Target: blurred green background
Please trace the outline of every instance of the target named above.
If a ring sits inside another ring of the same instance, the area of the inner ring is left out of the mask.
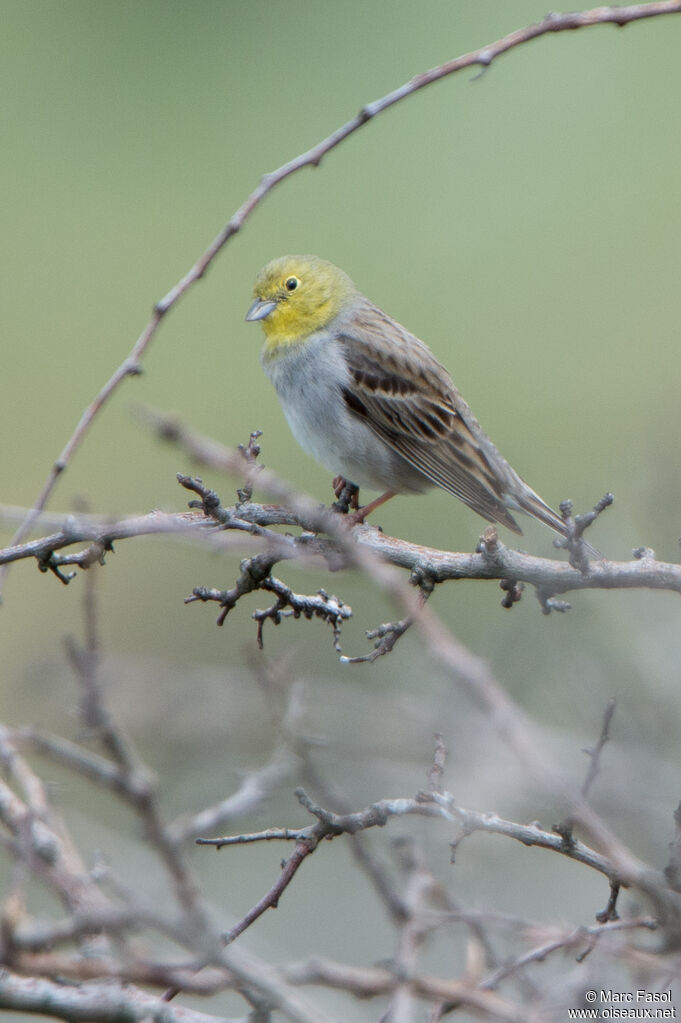
[[[330,499],[329,477],[297,449],[259,364],[260,330],[244,321],[254,275],[266,260],[286,252],[315,252],[341,265],[370,297],[430,344],[501,451],[552,506],[568,496],[584,511],[609,489],[617,499],[592,534],[593,543],[616,560],[645,543],[663,559],[678,560],[681,496],[679,465],[679,311],[681,18],[677,16],[618,29],[602,27],[545,38],[506,55],[481,77],[468,70],[419,93],[363,128],[313,170],[306,169],[273,191],[200,282],[164,322],[144,362],[145,375],[124,385],[104,410],[53,497],[51,510],[69,511],[83,498],[95,512],[119,514],[185,506],[174,473],[193,469],[184,455],[155,441],[130,411],[136,401],[167,410],[231,446],[261,428],[264,463],[321,499]],[[0,407],[2,502],[30,505],[88,401],[126,355],[158,300],[192,264],[263,175],[322,139],[361,107],[421,71],[543,17],[546,5],[528,0],[430,1],[425,9],[406,2],[87,2],[1,2],[2,187],[2,386]],[[607,698],[619,701],[609,770],[599,790],[610,822],[638,853],[662,866],[680,789],[681,647],[677,598],[646,592],[578,593],[571,613],[544,618],[530,591],[511,613],[500,610],[496,585],[463,583],[440,588],[432,604],[462,640],[487,659],[511,695],[540,721],[565,769],[581,777],[580,747],[595,737]],[[183,810],[229,793],[241,771],[264,761],[271,739],[247,659],[255,634],[249,614],[264,598],[246,602],[217,630],[214,607],[182,605],[194,585],[231,586],[239,561],[156,540],[120,543],[100,576],[103,639],[111,696],[161,777],[170,810]],[[380,796],[412,793],[423,783],[434,727],[442,727],[453,750],[447,782],[465,804],[535,817],[541,808],[524,804],[510,760],[414,634],[404,639],[397,654],[370,667],[341,667],[323,624],[288,622],[265,631],[269,656],[290,652],[294,670],[307,681],[308,725],[329,744],[323,762],[358,806]],[[76,691],[61,649],[64,633],[80,633],[81,578],[67,588],[23,562],[12,570],[1,610],[4,717],[78,734]],[[379,515],[385,531],[436,547],[471,550],[484,522],[443,493],[392,501]],[[278,573],[304,592],[324,586],[353,604],[355,619],[345,632],[346,653],[365,652],[364,632],[395,613],[362,579],[286,567]],[[456,865],[479,901],[515,911],[493,842],[476,841],[480,860]],[[215,856],[205,868],[227,913],[240,913],[265,890],[279,852],[248,856],[249,892],[242,907]],[[309,884],[251,939],[266,952],[288,933],[286,913],[311,914],[327,877],[322,861],[310,868]],[[576,873],[560,911],[582,923],[606,902],[601,886]],[[523,543],[532,553],[552,554],[551,536],[529,523]],[[518,903],[532,913],[543,897],[534,874],[531,894],[518,881]],[[289,792],[275,805],[280,823],[303,820]],[[228,502],[236,484],[204,474]],[[343,957],[342,925],[325,950]],[[617,782],[629,787],[630,808],[617,802]],[[378,937],[366,957],[391,954]],[[74,798],[70,780],[61,778],[62,799]],[[345,1018],[375,1018],[361,1005]]]

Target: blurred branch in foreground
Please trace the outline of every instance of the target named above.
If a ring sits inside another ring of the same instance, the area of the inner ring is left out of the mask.
[[[255,800],[236,795],[219,806],[199,809],[173,823],[165,820],[159,808],[160,787],[110,710],[98,676],[95,597],[91,584],[84,600],[90,625],[84,646],[71,648],[83,722],[103,753],[30,729],[0,728],[0,751],[7,776],[0,784],[0,820],[14,871],[2,905],[0,1007],[70,1020],[99,1021],[161,1019],[176,1023],[237,1023],[237,1019],[178,1006],[180,994],[208,997],[236,991],[251,1009],[241,1022],[282,1018],[299,1023],[334,1023],[317,998],[310,1002],[294,990],[303,985],[365,999],[388,999],[388,1016],[429,1003],[435,1020],[457,1009],[471,1009],[481,1020],[521,1023],[551,1019],[566,996],[573,1005],[579,990],[568,984],[557,999],[554,982],[547,978],[541,995],[547,1011],[528,1014],[527,997],[514,995],[511,985],[534,965],[571,952],[584,965],[598,947],[600,956],[629,964],[635,977],[645,961],[651,983],[668,974],[674,959],[661,943],[656,950],[638,950],[636,934],[660,930],[673,950],[679,897],[661,873],[645,867],[642,896],[656,887],[656,915],[618,915],[613,906],[608,921],[573,929],[461,906],[431,873],[420,838],[402,838],[395,848],[396,864],[388,871],[363,844],[356,863],[374,886],[377,913],[387,908],[394,927],[394,965],[361,967],[312,955],[306,961],[267,964],[242,948],[244,934],[268,908],[276,908],[307,856],[331,838],[356,843],[367,830],[380,833],[390,821],[410,816],[451,824],[453,850],[475,831],[512,838],[526,848],[539,846],[604,874],[611,882],[632,883],[609,857],[572,837],[463,807],[442,786],[447,757],[442,737],[437,737],[428,788],[412,797],[384,799],[360,810],[337,812],[323,807],[299,787],[298,801],[317,822],[304,828],[274,829],[200,841],[219,846],[289,840],[296,844],[276,880],[252,910],[221,934],[215,928],[216,905],[208,911],[206,896],[188,863],[186,843],[200,826],[215,827],[251,812],[274,785],[289,785],[296,774],[310,778],[335,802],[312,759],[312,747],[303,737],[299,685],[272,667],[262,675],[268,704],[278,724],[280,750],[289,750]],[[27,758],[36,753],[69,769],[129,807],[143,825],[143,834],[170,889],[161,907],[131,888],[103,862],[89,869],[79,856],[66,819],[50,806],[43,778]],[[421,968],[421,954],[442,932],[469,929],[478,947],[475,964],[469,961],[458,976],[439,977]],[[28,913],[27,906],[36,883],[52,892],[65,915]],[[500,958],[494,949],[503,942],[512,952]],[[531,947],[519,951],[519,940]]]

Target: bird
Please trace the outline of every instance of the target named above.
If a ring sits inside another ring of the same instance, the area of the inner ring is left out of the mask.
[[[265,338],[261,356],[262,367],[275,388],[286,419],[299,446],[337,476],[334,483],[338,497],[343,484],[382,491],[379,497],[353,513],[353,523],[359,522],[395,494],[416,494],[436,485],[456,497],[489,522],[501,524],[516,534],[523,534],[512,513],[521,511],[545,524],[563,536],[568,536],[568,524],[520,477],[487,436],[445,369],[424,342],[365,297],[345,272],[327,260],[311,255],[287,255],[270,261],[256,276],[252,302],[244,319],[261,323]]]

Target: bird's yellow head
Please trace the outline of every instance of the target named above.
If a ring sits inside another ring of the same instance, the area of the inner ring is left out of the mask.
[[[279,349],[304,340],[312,333],[327,326],[356,292],[354,284],[344,272],[329,262],[314,256],[293,256],[281,257],[270,262],[261,270],[256,279],[253,292],[254,298],[246,316],[247,321],[260,320],[266,337],[265,352],[271,356]]]

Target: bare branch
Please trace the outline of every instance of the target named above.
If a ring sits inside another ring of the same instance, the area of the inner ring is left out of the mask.
[[[403,897],[406,913],[397,930],[397,945],[393,960],[394,965],[395,981],[389,1006],[383,1018],[388,1023],[411,1023],[415,1012],[415,994],[411,981],[418,972],[419,954],[429,931],[436,925],[428,912],[432,898],[439,890],[439,886],[432,874],[426,867],[419,841],[406,837],[398,842],[398,850],[402,873]],[[471,987],[476,986],[473,980]]]
[[[221,1019],[201,1012],[167,1004],[158,997],[111,981],[105,984],[95,982],[70,985],[34,976],[21,977],[4,970],[0,976],[0,1008],[8,1010],[53,1016],[74,1023],[116,1023],[123,1019],[135,1023],[162,1018],[167,1023],[245,1023],[242,1017],[241,1021]]]
[[[534,846],[556,852],[592,868],[610,878],[615,872],[613,865],[608,859],[593,849],[574,839],[571,843],[566,843],[561,835],[542,829],[538,823],[524,825],[504,819],[493,813],[481,813],[454,806],[451,802],[452,797],[445,795],[444,802],[450,805],[451,816],[459,823],[460,835],[451,843],[453,858],[463,838],[477,831],[483,831],[498,834],[515,840],[526,846]],[[437,799],[438,805],[444,798],[433,794],[429,798]]]
[[[315,848],[309,844],[305,838],[297,841],[293,852],[283,864],[279,878],[270,889],[240,921],[223,936],[224,945],[229,945],[269,908],[277,908],[281,896],[292,880],[307,855]]]
[[[668,862],[664,872],[667,879],[671,886],[677,891],[681,892],[681,801],[674,812],[674,836],[672,840],[669,844],[670,853]]]
[[[616,700],[610,699],[607,704],[604,712],[601,730],[599,737],[595,746],[591,748],[586,748],[584,751],[590,759],[588,771],[581,789],[581,794],[585,799],[588,795],[589,791],[599,772],[601,755],[604,747],[610,738],[610,727],[616,707]]]
[[[273,829],[250,835],[210,839],[206,838],[197,838],[197,844],[214,846],[218,850],[226,846],[257,841],[292,839],[297,843],[294,851],[285,863],[280,876],[272,887],[225,937],[225,942],[230,943],[269,908],[276,908],[281,896],[305,858],[316,849],[320,841],[344,834],[353,834],[368,827],[383,826],[391,815],[402,815],[406,813],[415,813],[428,816],[439,815],[438,807],[428,808],[414,800],[385,800],[353,813],[343,815],[335,814],[315,804],[302,789],[297,789],[296,794],[302,805],[312,814],[318,818],[317,824],[301,829]]]
[[[356,541],[358,555],[364,551],[400,568],[420,572],[436,584],[467,579],[520,581],[535,587],[541,596],[590,589],[653,589],[681,593],[681,565],[656,561],[651,558],[635,558],[630,561],[591,561],[586,575],[564,562],[523,553],[498,543],[492,556],[486,549],[480,553],[453,552],[435,549],[386,535],[371,525],[361,524],[346,530],[347,539]],[[338,541],[310,535],[312,526],[337,532],[342,526],[342,519],[333,522],[334,514],[320,508],[318,519],[312,514],[300,515],[297,511],[276,505],[249,504],[228,509],[234,513],[220,530],[214,521],[196,512],[175,513],[157,512],[113,521],[93,516],[65,517],[63,529],[44,537],[0,550],[0,564],[30,558],[46,564],[54,552],[78,543],[92,543],[111,550],[113,542],[140,536],[166,535],[216,544],[224,531],[249,532],[277,545],[277,561],[283,558],[322,556],[336,569],[353,566],[347,555],[347,546],[339,547]],[[301,536],[287,536],[269,531],[270,526],[299,525],[307,532]],[[269,530],[265,535],[256,527]],[[0,506],[0,520],[5,511]]]
[[[292,964],[285,968],[284,973],[289,983],[301,985],[312,984],[349,992],[361,999],[389,994],[395,988],[395,972],[385,968],[359,968],[352,965],[315,957],[300,963]],[[446,1002],[451,1008],[466,1007],[482,1015],[482,1018],[500,1023],[527,1023],[527,1014],[524,1008],[517,1008],[491,991],[483,991],[467,980],[447,979],[418,974],[410,979],[410,988],[414,995],[432,1002]]]
[[[647,917],[599,924],[598,926],[581,927],[561,935],[550,941],[546,942],[514,960],[496,969],[480,985],[483,990],[495,990],[501,981],[520,972],[531,964],[542,962],[556,951],[564,951],[585,946],[590,951],[602,937],[633,930],[656,930],[657,924],[654,919]]]
[[[420,793],[415,799],[402,798],[381,800],[361,810],[342,814],[333,813],[314,803],[301,788],[297,792],[299,800],[318,820],[316,824],[301,828],[269,828],[264,831],[217,838],[197,838],[197,844],[221,849],[228,846],[275,841],[294,841],[296,845],[294,852],[285,863],[280,876],[272,887],[229,933],[225,940],[230,943],[269,908],[276,908],[280,897],[307,855],[314,851],[323,839],[331,839],[343,834],[352,835],[369,828],[384,826],[391,817],[415,815],[443,818],[459,828],[460,834],[451,844],[453,857],[462,839],[478,830],[503,835],[528,846],[534,846],[558,853],[594,869],[620,884],[628,883],[618,878],[616,866],[606,857],[572,837],[567,843],[562,835],[542,829],[538,824],[524,825],[504,819],[493,813],[482,813],[457,806],[451,794],[434,791]],[[665,880],[659,875],[656,881],[662,886]]]
[[[443,735],[439,732],[434,734],[435,746],[433,757],[433,762],[428,772],[429,791],[434,793],[443,794],[442,782],[447,754],[447,749]]]

